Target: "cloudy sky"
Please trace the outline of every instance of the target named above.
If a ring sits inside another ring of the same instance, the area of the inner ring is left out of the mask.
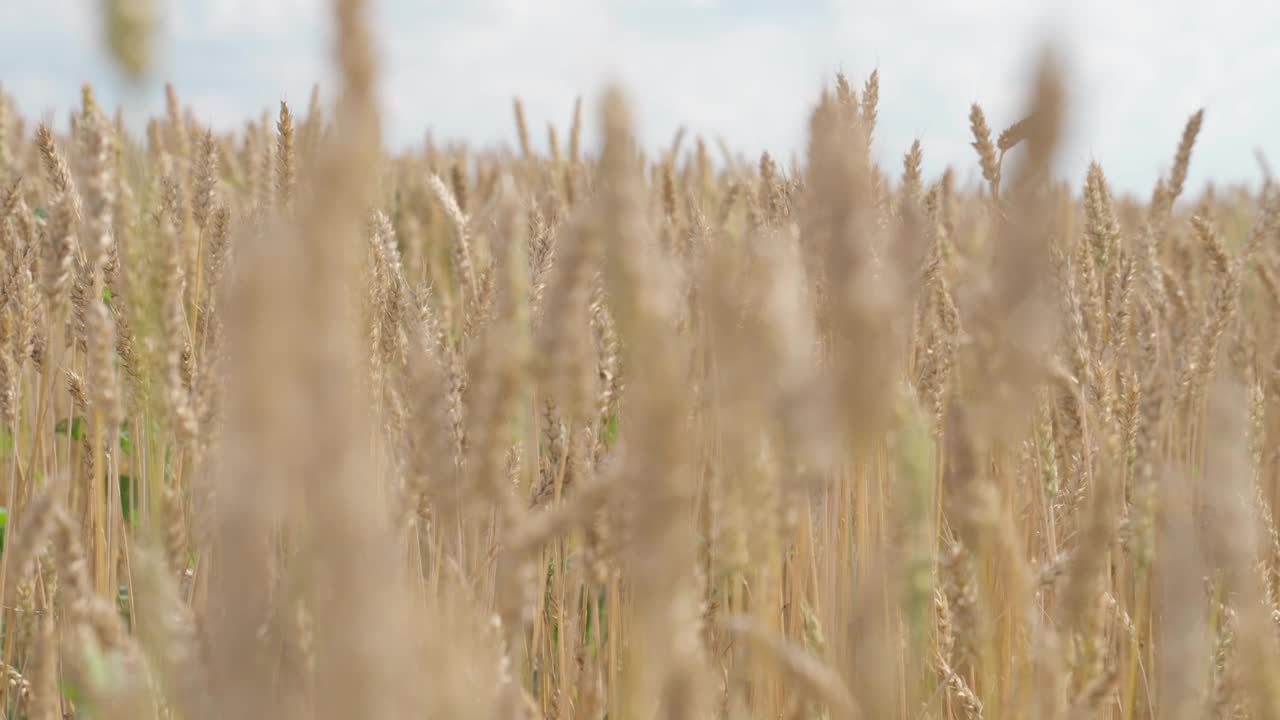
[[[1048,37],[1064,51],[1071,74],[1071,141],[1061,158],[1061,173],[1081,180],[1088,161],[1097,159],[1117,186],[1144,195],[1170,162],[1184,118],[1200,106],[1208,107],[1190,185],[1259,181],[1254,152],[1259,147],[1280,167],[1280,96],[1274,89],[1280,70],[1280,2],[1220,0],[1213,7],[1189,0],[670,0],[380,0],[376,5],[383,66],[382,96],[388,141],[401,146],[419,142],[429,130],[436,138],[512,143],[511,97],[521,96],[537,143],[545,146],[546,123],[567,127],[575,95],[591,104],[607,81],[620,80],[631,97],[645,142],[665,144],[680,125],[753,157],[765,148],[784,160],[803,148],[806,116],[820,89],[840,69],[857,81],[878,67],[882,85],[877,153],[894,166],[914,138],[921,138],[930,173],[953,163],[966,176],[975,165],[967,138],[968,103],[979,100],[996,129],[1016,119],[1033,57]],[[328,35],[324,0],[158,0],[166,8],[159,69],[150,84],[136,88],[117,79],[99,42],[96,0],[0,0],[0,83],[27,115],[64,117],[84,81],[93,82],[104,104],[121,103],[134,121],[162,108],[162,81],[171,79],[203,120],[226,129],[283,99],[305,107],[312,83],[326,83]]]

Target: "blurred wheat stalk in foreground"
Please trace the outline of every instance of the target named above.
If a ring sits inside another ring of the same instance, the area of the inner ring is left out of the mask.
[[[996,135],[979,105],[968,116],[983,187],[922,175],[924,143],[906,149],[900,174],[873,162],[879,75],[856,89],[841,75],[814,107],[803,164],[714,162],[702,139],[647,155],[635,142],[627,103],[617,90],[603,96],[599,153],[583,149],[581,102],[566,136],[549,126],[547,156],[534,151],[522,104],[516,101],[517,150],[428,146],[390,157],[382,151],[367,8],[358,0],[335,1],[337,103],[265,115],[226,135],[201,126],[169,87],[168,110],[135,139],[86,92],[65,136],[26,124],[0,96],[0,451],[7,524],[0,558],[6,717],[853,718],[1280,717],[1280,537],[1272,514],[1280,493],[1280,194],[1269,180],[1260,193],[1183,193],[1202,112],[1191,115],[1169,170],[1145,204],[1113,196],[1098,164],[1077,188],[1060,185],[1051,171],[1066,115],[1064,79],[1051,58],[1042,59],[1022,118]]]

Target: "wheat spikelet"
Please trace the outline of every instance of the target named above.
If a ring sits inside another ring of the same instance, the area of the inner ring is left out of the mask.
[[[211,130],[207,130],[200,140],[197,153],[191,201],[191,216],[198,230],[205,231],[215,207],[218,175],[218,152],[216,143]]]
[[[158,21],[156,8],[152,0],[104,0],[105,16],[104,27],[107,44],[116,62],[131,76],[136,79],[145,75],[151,67],[153,60],[155,38]]]
[[[871,146],[876,123],[879,97],[879,77],[878,70],[874,70],[865,82],[861,102],[861,113],[860,120],[865,136],[865,143],[867,147]]]
[[[908,152],[904,155],[903,164],[903,173],[901,183],[901,192],[906,199],[911,202],[920,202],[922,198],[921,164],[923,159],[923,154],[919,140],[914,140]]]
[[[277,130],[277,142],[275,152],[275,186],[277,207],[287,213],[292,206],[296,179],[294,136],[294,120],[287,103],[281,100]]]
[[[12,120],[12,112],[2,86],[0,86],[0,173],[7,174],[13,161],[13,156],[10,144],[10,139]]]
[[[579,96],[575,100],[570,133],[569,150],[569,161],[571,165],[578,165],[581,161],[582,104],[582,100]]]
[[[476,302],[479,296],[479,286],[477,281],[475,268],[472,259],[471,246],[467,230],[468,221],[457,200],[438,176],[432,175],[429,179],[428,184],[436,199],[444,210],[452,226],[453,234],[452,248],[455,268],[461,296],[470,305]]]
[[[523,104],[518,97],[513,99],[513,111],[521,155],[526,160],[530,160],[533,156],[532,148],[525,118]]]
[[[983,177],[989,185],[993,196],[997,196],[1000,179],[1000,168],[997,160],[995,146],[991,143],[990,131],[982,109],[977,103],[972,103],[969,118],[971,131],[974,137],[973,146],[978,155]]]
[[[549,122],[547,128],[548,144],[550,159],[553,164],[559,165],[562,161],[559,140],[554,125]]]
[[[1168,195],[1166,201],[1170,207],[1182,193],[1189,167],[1191,153],[1203,121],[1204,110],[1201,109],[1192,114],[1185,125],[1174,160],[1174,164],[1169,176]]]

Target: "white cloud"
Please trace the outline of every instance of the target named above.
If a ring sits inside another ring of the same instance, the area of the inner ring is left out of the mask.
[[[325,3],[318,0],[183,0],[170,6],[169,13],[175,32],[181,36],[211,38],[233,34],[261,37],[286,36],[320,27],[325,17]]]
[[[511,96],[522,96],[535,138],[541,143],[549,120],[564,132],[575,95],[591,98],[611,79],[620,79],[628,90],[645,140],[664,144],[680,124],[695,133],[718,134],[750,156],[765,148],[784,158],[802,149],[808,111],[820,88],[839,68],[859,80],[877,66],[883,78],[877,152],[893,167],[913,138],[921,138],[930,172],[952,163],[966,173],[973,163],[967,135],[968,104],[980,100],[994,126],[1016,120],[1035,49],[1051,30],[1069,57],[1073,135],[1062,157],[1062,170],[1079,179],[1089,160],[1100,160],[1115,184],[1143,195],[1169,161],[1186,115],[1203,104],[1209,109],[1189,182],[1253,180],[1255,142],[1280,157],[1269,121],[1280,108],[1266,91],[1280,67],[1280,50],[1268,33],[1280,24],[1280,4],[1224,0],[1207,13],[1189,0],[1112,2],[1105,0],[1026,2],[1015,0],[798,1],[788,4],[756,0],[387,0],[377,5],[388,137],[396,143],[417,142],[430,127],[438,137],[512,142]],[[283,97],[304,103],[311,84],[328,76],[326,0],[179,0],[171,6],[162,56],[168,78],[212,122],[234,124]],[[0,32],[0,80],[31,111],[74,104],[81,80],[94,81],[107,102],[126,100],[140,111],[160,108],[159,82],[140,93],[128,91],[109,73],[83,0],[9,3]]]

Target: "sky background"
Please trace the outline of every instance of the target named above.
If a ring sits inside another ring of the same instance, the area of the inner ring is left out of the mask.
[[[718,136],[749,159],[765,148],[785,163],[804,148],[807,116],[822,87],[841,69],[858,85],[876,67],[882,79],[876,154],[895,169],[914,138],[922,140],[926,171],[932,175],[953,164],[964,178],[977,176],[966,123],[969,103],[979,101],[996,131],[1017,119],[1037,50],[1050,37],[1063,52],[1070,75],[1069,143],[1059,159],[1059,172],[1081,185],[1088,162],[1098,160],[1116,187],[1144,196],[1169,165],[1185,118],[1200,106],[1208,107],[1188,185],[1258,183],[1257,147],[1280,166],[1280,93],[1275,90],[1280,71],[1280,1],[1220,0],[1212,6],[1188,0],[1141,1],[915,0],[383,0],[376,2],[386,139],[398,148],[421,142],[428,131],[437,139],[515,144],[511,97],[522,97],[536,147],[545,149],[547,122],[566,132],[575,96],[584,95],[593,122],[595,101],[608,81],[621,81],[632,101],[642,139],[650,147],[665,146],[680,125],[711,140]],[[155,76],[141,88],[120,81],[102,48],[96,0],[0,0],[0,84],[28,117],[64,118],[86,80],[93,83],[103,104],[124,106],[132,123],[163,109],[163,82],[170,79],[203,121],[227,130],[285,98],[303,112],[313,83],[327,84],[329,33],[325,0],[162,0],[164,21]]]

